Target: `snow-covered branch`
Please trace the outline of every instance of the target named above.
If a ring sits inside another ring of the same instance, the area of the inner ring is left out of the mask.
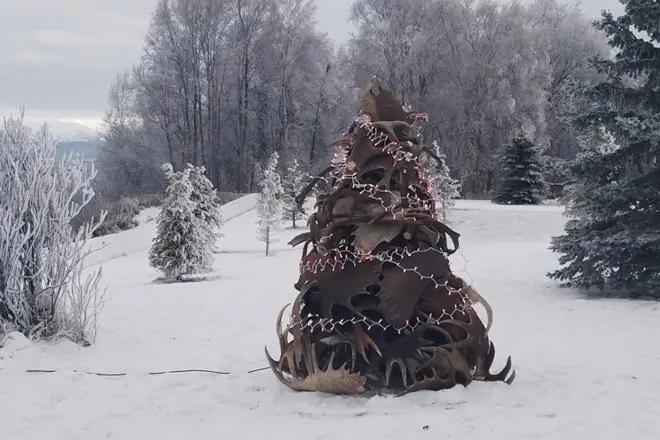
[[[266,245],[265,253],[269,256],[270,250],[270,245],[275,241],[274,234],[280,229],[283,210],[282,196],[283,190],[280,177],[277,171],[279,156],[275,151],[271,156],[267,165],[264,171],[264,177],[261,184],[262,188],[257,206],[258,214],[258,236]]]
[[[71,154],[59,161],[55,161],[55,145],[46,125],[35,135],[24,125],[22,115],[17,118],[9,117],[0,130],[0,190],[4,196],[0,199],[0,320],[4,326],[34,336],[64,335],[79,343],[92,343],[95,332],[96,318],[100,304],[99,299],[100,270],[85,273],[84,262],[90,251],[87,241],[103,219],[104,214],[75,232],[70,223],[95,195],[91,184],[97,172],[92,165]]]

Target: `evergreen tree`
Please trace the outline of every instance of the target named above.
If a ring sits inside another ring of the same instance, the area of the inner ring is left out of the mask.
[[[610,140],[602,139],[592,142],[601,148],[589,148],[572,163],[571,172],[573,183],[564,200],[571,219],[567,222],[564,236],[553,238],[552,249],[561,254],[562,268],[549,275],[568,285],[586,289],[599,288],[601,295],[660,298],[660,28],[660,2],[645,0],[625,0],[625,15],[615,18],[606,11],[597,27],[607,33],[610,45],[617,50],[614,60],[599,60],[597,66],[608,78],[588,92],[593,104],[589,111],[576,119],[577,125],[593,133],[602,126],[616,137],[616,145]]]
[[[543,176],[543,167],[540,153],[535,145],[523,135],[515,136],[510,144],[505,147],[501,160],[500,169],[501,175],[499,189],[493,201],[499,204],[512,204],[517,205],[542,203],[546,192],[546,186]]]
[[[190,180],[193,189],[191,196],[192,201],[196,204],[195,211],[195,215],[204,222],[204,233],[207,237],[208,242],[214,245],[219,235],[219,230],[222,224],[222,219],[220,207],[220,202],[216,191],[211,182],[205,175],[205,167],[195,166],[187,164],[190,174]]]
[[[282,197],[283,190],[280,177],[277,171],[279,156],[275,151],[271,156],[267,165],[264,171],[264,176],[261,185],[262,188],[257,206],[258,216],[258,236],[266,245],[265,253],[269,256],[270,246],[274,241],[274,235],[279,229],[283,210]]]
[[[284,220],[292,220],[292,225],[295,230],[296,227],[296,221],[302,217],[305,213],[304,209],[299,208],[295,199],[305,186],[307,175],[299,163],[295,158],[287,168],[286,174],[282,182],[283,191],[282,200],[284,207]]]
[[[157,234],[154,239],[149,258],[152,266],[160,270],[168,277],[172,277],[179,281],[185,276],[211,272],[213,260],[213,241],[209,239],[209,224],[204,218],[203,209],[195,198],[199,197],[191,178],[194,168],[190,166],[179,172],[175,172],[170,164],[164,164],[163,169],[167,183],[166,196],[158,220]]]
[[[434,191],[434,198],[436,205],[436,210],[442,220],[447,220],[448,210],[454,206],[454,199],[460,197],[460,183],[451,177],[449,168],[446,164],[446,156],[440,152],[439,145],[434,140],[433,148],[436,155],[440,160],[436,165],[433,183]]]

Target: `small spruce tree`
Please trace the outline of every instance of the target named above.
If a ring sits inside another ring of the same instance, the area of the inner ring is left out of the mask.
[[[450,175],[450,170],[446,163],[446,156],[440,152],[440,147],[434,140],[433,148],[436,155],[440,160],[436,165],[433,179],[434,198],[436,202],[436,210],[442,220],[447,220],[448,211],[454,206],[454,200],[460,197],[460,183]]]
[[[297,159],[294,159],[287,168],[285,177],[282,182],[283,193],[282,196],[282,200],[284,208],[284,220],[292,220],[292,225],[295,230],[296,227],[296,221],[302,218],[305,213],[304,208],[300,208],[295,200],[297,196],[303,189],[307,178],[307,174],[299,163]]]
[[[511,143],[507,145],[501,158],[500,169],[501,176],[498,191],[492,202],[500,204],[510,204],[517,205],[542,203],[546,192],[546,186],[543,175],[543,167],[540,153],[535,145],[522,134],[514,138]]]
[[[164,273],[166,277],[174,278],[178,281],[183,280],[185,276],[194,275],[210,272],[212,268],[213,256],[213,242],[209,240],[207,221],[201,218],[203,214],[198,200],[194,200],[196,190],[191,180],[191,174],[193,167],[187,166],[183,171],[175,172],[169,163],[162,166],[167,184],[166,195],[158,219],[157,234],[154,239],[149,258],[151,265]]]
[[[282,196],[283,190],[280,177],[277,171],[279,156],[275,151],[271,156],[264,171],[263,181],[261,183],[261,188],[260,196],[257,207],[258,217],[258,238],[266,244],[265,253],[269,256],[271,244],[274,242],[274,235],[279,229],[283,211]]]
[[[205,175],[205,167],[195,166],[187,164],[187,167],[190,171],[190,180],[193,190],[191,196],[192,201],[196,204],[195,211],[195,215],[204,222],[204,233],[207,237],[208,242],[215,246],[217,239],[220,235],[219,230],[222,224],[222,219],[220,207],[220,203],[217,192],[210,180]]]
[[[576,125],[591,134],[583,145],[586,149],[571,165],[572,183],[564,200],[570,220],[566,223],[564,235],[553,239],[551,249],[562,254],[559,260],[563,267],[549,275],[567,285],[585,289],[589,292],[607,296],[660,298],[660,91],[658,87],[660,75],[660,34],[658,30],[660,3],[647,0],[625,0],[625,14],[615,19],[610,12],[605,12],[597,27],[608,35],[610,45],[617,51],[614,60],[599,60],[597,66],[607,78],[585,93],[592,105],[576,119]]]

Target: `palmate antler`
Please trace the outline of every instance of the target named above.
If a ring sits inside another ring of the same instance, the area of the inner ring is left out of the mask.
[[[321,180],[329,191],[318,195],[314,211],[309,220],[309,231],[293,239],[291,245],[304,244],[299,279],[295,285],[299,293],[292,309],[292,317],[286,329],[281,328],[284,308],[277,318],[277,333],[281,354],[277,361],[266,351],[270,367],[281,382],[293,390],[353,394],[368,392],[390,392],[402,394],[425,389],[435,390],[469,384],[472,380],[512,382],[515,376],[509,359],[503,370],[496,374],[490,373],[495,353],[488,336],[492,322],[493,310],[479,293],[451,272],[448,256],[459,248],[459,235],[438,219],[431,193],[432,184],[424,155],[441,160],[421,142],[419,122],[426,120],[426,115],[413,113],[403,108],[394,95],[377,84],[372,84],[359,99],[363,112],[340,141],[333,163],[308,185],[297,199],[299,204]],[[479,304],[486,310],[486,323],[482,322],[474,308]]]
[[[510,385],[516,377],[509,358],[505,366],[498,374],[490,373],[495,352],[494,346],[488,339],[486,333],[475,337],[474,332],[483,327],[471,308],[466,321],[459,321],[451,318],[435,319],[430,315],[420,311],[425,320],[415,327],[399,331],[404,334],[397,344],[390,346],[382,339],[383,330],[390,331],[392,327],[364,317],[347,320],[335,320],[329,319],[318,321],[311,318],[304,322],[300,321],[282,329],[282,319],[286,306],[278,316],[276,327],[281,353],[279,360],[274,360],[266,349],[266,355],[272,370],[280,381],[288,387],[297,391],[317,391],[338,394],[361,394],[368,390],[377,392],[392,391],[400,395],[421,390],[437,390],[449,388],[459,384],[466,386],[473,380],[486,381],[502,381]],[[486,309],[491,310],[486,301],[471,288],[470,297],[479,299]],[[464,330],[464,336],[455,336]],[[476,363],[469,360],[476,359]]]
[[[336,352],[332,350],[324,367],[320,367],[319,356],[315,344],[303,339],[287,342],[288,330],[281,331],[281,322],[285,306],[277,317],[277,333],[280,344],[281,356],[279,362],[274,360],[266,348],[265,352],[271,369],[278,379],[286,386],[296,391],[315,391],[339,394],[362,394],[365,390],[366,377],[357,373],[351,372],[351,368],[345,363],[336,368],[334,367]],[[355,364],[355,350],[352,350],[352,364]]]

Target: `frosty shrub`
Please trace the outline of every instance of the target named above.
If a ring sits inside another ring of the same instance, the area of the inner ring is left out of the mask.
[[[215,245],[215,221],[219,222],[218,214],[211,213],[217,207],[211,199],[207,199],[206,189],[201,189],[199,173],[203,176],[203,171],[188,164],[183,171],[175,172],[171,164],[164,164],[163,169],[167,183],[166,195],[158,219],[157,233],[150,252],[150,263],[167,277],[182,281],[212,271],[213,253]]]
[[[136,217],[140,213],[141,206],[138,200],[132,197],[123,197],[108,206],[105,221],[94,231],[94,236],[101,236],[115,233],[136,227],[138,224]]]
[[[258,237],[266,244],[265,252],[268,256],[270,251],[270,246],[274,241],[274,234],[279,230],[283,211],[283,204],[281,199],[283,191],[279,174],[277,172],[279,156],[275,151],[271,156],[267,165],[264,171],[264,176],[261,185],[262,188],[257,206],[258,216]]]
[[[103,292],[100,288],[101,270],[84,270],[84,260],[91,252],[88,240],[103,218],[104,213],[95,221],[87,222],[74,231],[72,221],[95,195],[91,184],[96,173],[92,164],[70,154],[59,161],[55,161],[55,145],[47,127],[34,134],[25,126],[21,117],[6,119],[0,131],[0,253],[0,325],[6,329],[19,331],[27,336],[38,337],[61,336],[84,345],[94,342],[98,313],[102,304]]]
[[[137,216],[141,210],[149,207],[158,206],[162,203],[162,194],[143,194],[126,197],[122,197],[117,200],[108,199],[97,192],[95,196],[90,203],[83,208],[78,216],[73,220],[72,224],[75,230],[99,215],[104,210],[107,214],[103,222],[94,232],[94,237],[97,237],[120,232],[138,226]]]
[[[544,180],[542,159],[538,148],[526,137],[521,135],[514,138],[510,144],[506,145],[500,163],[500,181],[497,193],[493,200],[495,203],[519,205],[530,204],[540,204],[544,199],[546,192],[546,185]]]
[[[282,187],[283,191],[282,196],[284,215],[284,220],[291,220],[293,228],[296,229],[296,221],[302,218],[305,214],[304,209],[299,208],[295,199],[305,186],[308,175],[300,164],[295,158],[286,169],[286,173],[282,182]]]

